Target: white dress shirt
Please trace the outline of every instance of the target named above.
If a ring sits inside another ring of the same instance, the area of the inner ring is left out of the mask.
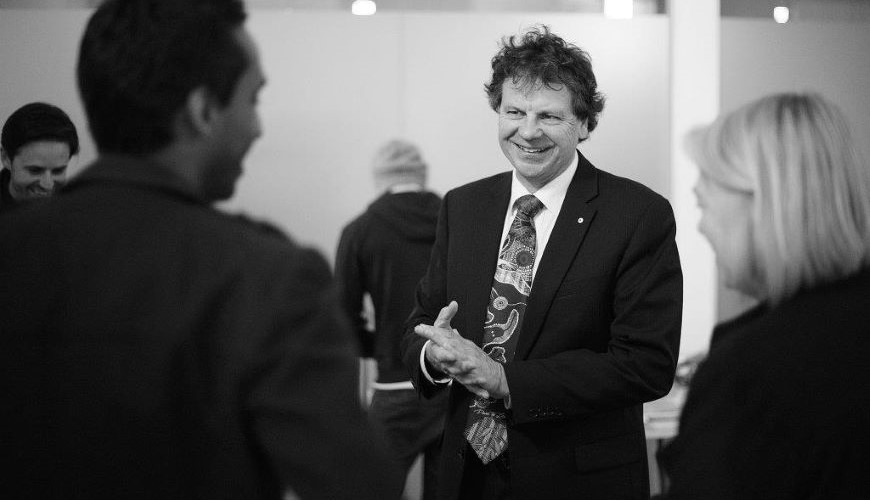
[[[568,168],[534,193],[530,193],[520,181],[515,168],[513,171],[511,187],[511,194],[505,216],[502,234],[500,241],[504,242],[517,211],[515,204],[516,200],[525,195],[532,194],[538,198],[544,206],[533,219],[536,231],[536,249],[532,275],[533,281],[553,228],[560,211],[569,186],[577,170],[579,158],[575,149],[574,159]],[[449,377],[434,379],[428,372],[425,365],[425,352],[432,340],[428,340],[421,351],[420,362],[422,372],[426,379],[433,383],[445,384],[453,381]],[[502,249],[499,245],[499,254]]]

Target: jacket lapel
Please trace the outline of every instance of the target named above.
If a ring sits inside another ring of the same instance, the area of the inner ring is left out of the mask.
[[[472,224],[463,247],[470,266],[462,271],[468,276],[459,276],[467,285],[465,292],[466,311],[470,313],[465,315],[465,330],[460,330],[463,336],[481,346],[482,341],[487,308],[498,258],[505,215],[510,196],[511,173],[494,178],[494,182],[473,204],[474,212],[467,215]]]
[[[554,297],[564,277],[574,260],[580,246],[597,211],[587,203],[598,195],[598,171],[578,151],[579,159],[578,168],[569,186],[560,212],[555,223],[534,279],[532,291],[528,300],[522,327],[515,354],[515,359],[525,359],[541,332],[542,326]]]

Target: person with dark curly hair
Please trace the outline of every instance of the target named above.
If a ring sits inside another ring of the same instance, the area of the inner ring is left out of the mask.
[[[0,138],[0,159],[2,166],[0,173],[0,213],[27,201],[51,196],[66,183],[68,165],[72,157],[79,153],[79,140],[76,127],[65,112],[56,106],[41,102],[34,102],[25,105],[13,112],[4,124]]]
[[[416,289],[414,310],[406,325],[402,354],[417,390],[426,399],[449,390],[449,402],[443,437],[438,496],[442,499],[648,499],[649,483],[642,403],[664,396],[671,387],[677,363],[682,311],[682,274],[675,239],[675,221],[669,201],[642,185],[595,168],[577,149],[596,127],[604,104],[587,53],[543,27],[504,39],[500,50],[492,61],[492,79],[485,87],[493,110],[497,112],[499,145],[513,170],[453,189],[443,198],[428,270]]]

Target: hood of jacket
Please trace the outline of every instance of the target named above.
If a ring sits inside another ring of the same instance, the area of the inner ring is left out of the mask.
[[[423,191],[419,192],[386,193],[371,203],[368,209],[371,216],[413,241],[425,241],[434,242],[435,228],[441,201],[439,196],[431,192]]]

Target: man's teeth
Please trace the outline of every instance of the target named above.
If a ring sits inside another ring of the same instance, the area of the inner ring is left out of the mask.
[[[538,153],[543,151],[547,148],[536,148],[538,149],[527,148],[517,144],[517,147],[525,152],[530,153]]]

